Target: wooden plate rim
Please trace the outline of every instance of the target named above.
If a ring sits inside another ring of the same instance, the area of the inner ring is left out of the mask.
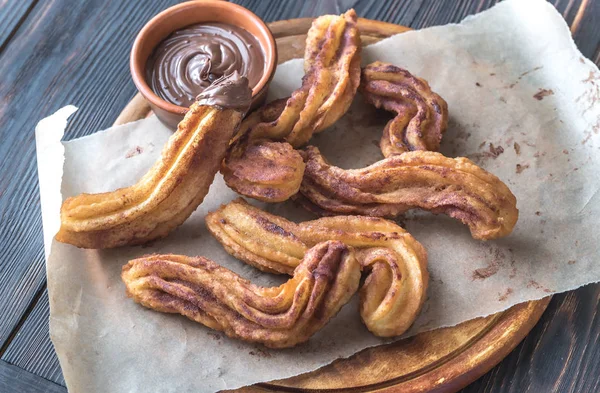
[[[296,388],[285,385],[278,385],[277,382],[261,383],[256,385],[269,391],[302,392],[337,392],[341,391],[354,392],[402,393],[433,392],[455,392],[467,386],[489,371],[508,355],[527,335],[539,320],[553,296],[549,296],[540,300],[522,303],[498,314],[491,326],[461,346],[460,350],[439,360],[435,364],[428,368],[380,383],[341,389],[314,389]],[[495,344],[496,351],[485,351],[489,346],[490,342]],[[465,373],[463,364],[470,364],[469,368]],[[339,359],[335,361],[343,361],[347,359]]]

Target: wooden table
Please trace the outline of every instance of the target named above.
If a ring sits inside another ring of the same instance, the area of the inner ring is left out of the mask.
[[[0,310],[0,392],[66,392],[64,380],[48,334],[49,305],[46,289],[42,232],[33,130],[37,121],[65,105],[74,104],[82,109],[73,116],[66,133],[66,139],[80,137],[110,126],[119,112],[136,92],[129,75],[128,56],[135,35],[151,16],[179,1],[171,0],[4,0],[0,4]],[[498,366],[467,388],[463,392],[600,392],[600,305],[600,285],[590,285],[576,291],[555,296],[541,320],[524,341]],[[305,0],[235,0],[268,21],[342,12],[353,6],[361,16],[418,28],[460,21],[464,17],[491,7],[496,0]],[[551,0],[570,25],[575,41],[585,56],[600,64],[600,0]]]

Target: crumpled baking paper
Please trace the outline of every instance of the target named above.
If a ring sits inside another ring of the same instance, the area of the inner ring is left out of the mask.
[[[365,64],[379,59],[404,67],[426,80],[449,104],[450,124],[440,149],[448,156],[467,156],[505,181],[517,197],[520,218],[513,234],[503,240],[484,242],[472,240],[466,227],[446,217],[416,212],[403,219],[404,226],[428,249],[431,278],[428,301],[410,334],[455,324],[501,311],[516,304],[600,280],[598,228],[600,213],[600,104],[600,74],[597,67],[578,52],[564,21],[551,5],[543,1],[508,0],[461,23],[404,33],[368,47],[363,52]],[[261,273],[230,257],[206,231],[203,220],[206,213],[236,197],[218,175],[201,207],[174,233],[152,245],[111,250],[83,250],[51,240],[59,227],[59,209],[62,199],[83,192],[105,192],[134,183],[154,162],[171,133],[153,117],[67,142],[60,142],[69,115],[77,109],[70,106],[41,121],[36,130],[41,195],[51,313],[50,332],[70,392],[209,392],[292,376],[315,369],[383,341],[371,335],[360,322],[355,299],[307,344],[289,350],[274,350],[234,340],[177,315],[168,315],[145,309],[126,297],[120,269],[129,259],[150,253],[172,253],[204,255],[260,284],[280,283],[282,278]],[[334,126],[312,140],[332,162],[344,167],[360,167],[382,159],[377,144],[389,114],[365,105],[358,95],[349,113]],[[284,97],[300,84],[302,60],[294,60],[280,66],[271,85],[271,97]],[[269,211],[298,220],[314,218],[289,203],[268,206]]]

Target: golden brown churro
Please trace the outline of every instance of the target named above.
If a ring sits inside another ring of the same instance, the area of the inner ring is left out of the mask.
[[[251,144],[246,147],[241,157],[230,156],[227,162],[227,167],[221,170],[229,186],[239,193],[260,200],[272,202],[284,201],[298,192],[304,174],[305,166],[301,155],[288,142],[278,142],[264,141],[257,144]]]
[[[315,19],[307,36],[305,54],[305,73],[301,87],[292,93],[291,97],[275,101],[259,109],[243,121],[237,138],[232,144],[221,169],[227,185],[241,194],[257,199],[270,202],[284,201],[299,190],[304,167],[299,154],[291,148],[306,144],[314,133],[320,132],[334,123],[348,110],[358,87],[360,76],[360,37],[356,24],[358,19],[353,9],[339,16],[327,15]],[[254,160],[258,154],[261,160]],[[283,162],[286,167],[281,170]]]
[[[361,82],[359,90],[368,102],[379,108],[394,112],[397,116],[388,122],[384,129],[380,144],[383,155],[387,157],[409,151],[419,150],[438,151],[442,135],[446,130],[448,122],[448,108],[446,103],[440,96],[433,92],[426,81],[413,75],[406,70],[390,64],[377,61],[365,67],[362,71]]]
[[[222,331],[230,337],[263,344],[275,348],[291,347],[307,340],[333,317],[358,289],[360,275],[360,268],[352,250],[339,241],[321,242],[308,250],[288,281],[278,287],[258,287],[227,269],[203,257],[194,258],[175,255],[153,255],[133,260],[123,267],[122,278],[126,285],[127,294],[143,306],[166,313],[178,313],[213,329]]]
[[[365,168],[346,170],[330,165],[322,156],[316,147],[309,146],[305,151],[306,170],[298,199],[305,207],[321,215],[340,214],[358,214],[383,217],[394,217],[411,209],[417,208],[436,213],[446,214],[468,225],[473,237],[480,240],[494,239],[508,235],[512,230],[518,218],[516,199],[507,186],[495,176],[477,166],[466,158],[449,158],[435,152],[415,151],[389,157]]]
[[[197,102],[192,105],[176,131],[166,144],[158,161],[135,185],[110,192],[98,194],[82,194],[65,200],[61,209],[61,228],[55,238],[59,241],[85,248],[107,248],[144,243],[165,236],[187,219],[203,200],[224,156],[229,142],[240,123],[245,108],[226,109],[220,106],[201,105]],[[246,100],[249,106],[251,94],[247,79],[236,74],[214,86],[213,92],[221,93],[225,90],[231,96],[236,98],[236,107]],[[211,93],[210,87],[203,94]]]
[[[406,331],[418,315],[425,299],[428,280],[426,251],[410,234],[394,223],[380,218],[353,216],[328,217],[296,224],[285,219],[265,212],[250,205],[240,198],[207,215],[206,222],[208,229],[230,254],[264,271],[291,274],[309,249],[325,239],[340,241],[356,249],[357,258],[362,268],[368,275],[361,290],[361,317],[370,331],[379,336],[397,336]]]

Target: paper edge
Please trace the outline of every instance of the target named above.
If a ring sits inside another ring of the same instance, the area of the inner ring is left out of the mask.
[[[59,229],[60,225],[60,209],[62,202],[62,179],[64,171],[65,149],[61,142],[70,117],[79,109],[73,105],[68,105],[61,108],[53,114],[43,119],[36,125],[35,132],[36,152],[42,223],[44,242],[45,259],[47,263],[51,253],[52,239]],[[58,172],[54,170],[60,168]]]

